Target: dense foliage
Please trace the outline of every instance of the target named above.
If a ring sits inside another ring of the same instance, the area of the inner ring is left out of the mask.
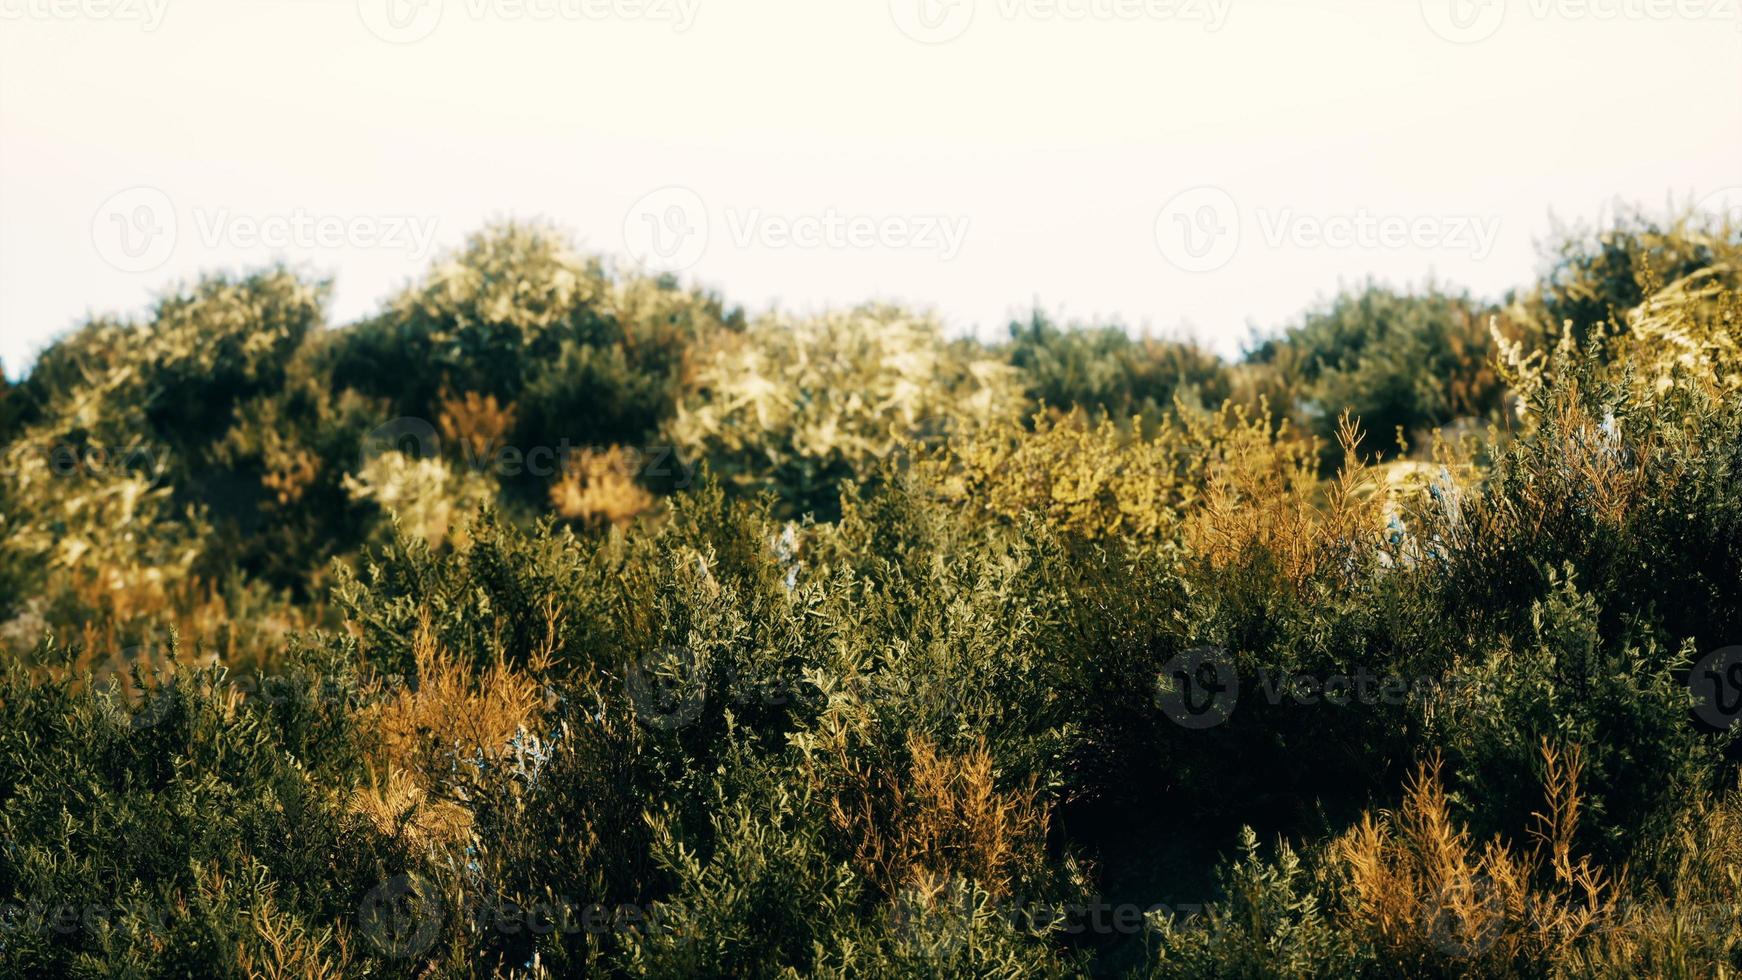
[[[200,282],[165,297],[141,322],[95,321],[60,340],[0,397],[0,947],[4,976],[89,976],[1716,976],[1742,971],[1742,646],[1742,234],[1693,217],[1662,225],[1637,217],[1556,245],[1543,280],[1491,304],[1445,290],[1369,286],[1336,298],[1229,364],[1195,345],[1031,318],[998,344],[949,339],[927,318],[886,306],[755,320],[675,281],[622,274],[539,227],[509,226],[482,233],[364,323],[327,325],[324,287],[280,268]]]

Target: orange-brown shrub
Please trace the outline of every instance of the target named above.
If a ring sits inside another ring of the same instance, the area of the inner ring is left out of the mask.
[[[1333,844],[1332,853],[1346,879],[1347,926],[1363,940],[1374,944],[1382,959],[1413,975],[1471,971],[1492,977],[1528,973],[1561,960],[1605,923],[1620,886],[1586,856],[1575,858],[1572,849],[1582,803],[1579,791],[1580,754],[1576,747],[1563,755],[1545,743],[1542,748],[1547,806],[1527,833],[1533,846],[1524,854],[1497,838],[1480,844],[1453,818],[1437,759],[1422,766],[1406,786],[1403,803],[1395,813],[1368,814]]]
[[[551,507],[565,519],[623,525],[651,509],[656,501],[651,493],[635,482],[634,451],[612,446],[602,451],[583,449],[566,459],[563,474],[549,490]]]

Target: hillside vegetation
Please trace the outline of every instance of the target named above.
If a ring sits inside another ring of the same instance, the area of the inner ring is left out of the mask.
[[[804,318],[746,315],[715,294],[614,269],[541,226],[487,229],[362,323],[327,323],[327,284],[276,268],[174,288],[138,321],[96,320],[63,337],[0,393],[0,975],[25,977],[838,976],[1736,976],[1742,961],[1742,431],[1742,232],[1691,216],[1664,222],[1637,216],[1554,243],[1540,279],[1499,298],[1373,284],[1337,296],[1228,362],[1196,344],[1032,316],[995,343],[952,338],[924,314],[875,305]]]

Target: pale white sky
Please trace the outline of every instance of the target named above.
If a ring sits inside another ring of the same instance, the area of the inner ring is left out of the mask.
[[[544,217],[570,229],[589,249],[682,272],[758,312],[892,299],[935,310],[953,328],[992,334],[1035,302],[1067,317],[1191,331],[1231,354],[1253,325],[1273,329],[1347,280],[1436,278],[1490,295],[1528,279],[1550,215],[1595,218],[1616,200],[1742,202],[1742,18],[1734,0],[548,0],[0,0],[0,357],[13,375],[44,342],[95,312],[135,312],[174,281],[203,271],[258,266],[277,256],[335,278],[334,323],[364,314],[492,216]]]

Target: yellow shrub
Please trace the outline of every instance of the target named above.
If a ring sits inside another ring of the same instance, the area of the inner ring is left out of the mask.
[[[865,477],[935,423],[969,427],[1014,414],[1022,402],[1012,367],[946,340],[936,322],[889,307],[868,307],[797,320],[774,317],[753,324],[744,334],[720,332],[696,363],[690,394],[667,427],[671,439],[690,458],[707,458],[715,474],[744,487],[770,486],[804,508],[832,501],[838,480]]]
[[[367,460],[358,475],[345,475],[344,484],[352,499],[372,501],[377,504],[408,533],[421,537],[432,546],[458,538],[461,533],[460,521],[484,503],[495,499],[495,491],[489,480],[481,474],[467,470],[456,471],[439,458],[414,459],[394,450]]]
[[[1383,527],[1384,497],[1372,491],[1379,474],[1364,468],[1351,452],[1341,479],[1324,491],[1314,473],[1315,446],[1293,434],[1288,425],[1230,402],[1214,413],[1181,411],[1144,438],[1141,419],[1124,428],[1106,420],[1095,425],[1079,412],[1056,418],[1036,417],[1032,433],[1014,422],[994,423],[956,437],[944,452],[928,456],[920,469],[926,484],[945,499],[982,519],[1012,520],[1023,514],[1037,514],[1054,526],[1089,539],[1121,538],[1177,541],[1190,552],[1218,564],[1230,563],[1258,546],[1278,554],[1288,575],[1300,580],[1355,545],[1374,542]]]
[[[1079,411],[1058,418],[1036,417],[1032,433],[1008,418],[965,433],[950,444],[948,452],[928,458],[920,469],[943,497],[983,516],[1012,520],[1023,514],[1038,514],[1054,526],[1091,539],[1122,535],[1157,536],[1171,532],[1195,491],[1182,472],[1171,429],[1166,426],[1152,441],[1131,435],[1108,420],[1094,425]]]

